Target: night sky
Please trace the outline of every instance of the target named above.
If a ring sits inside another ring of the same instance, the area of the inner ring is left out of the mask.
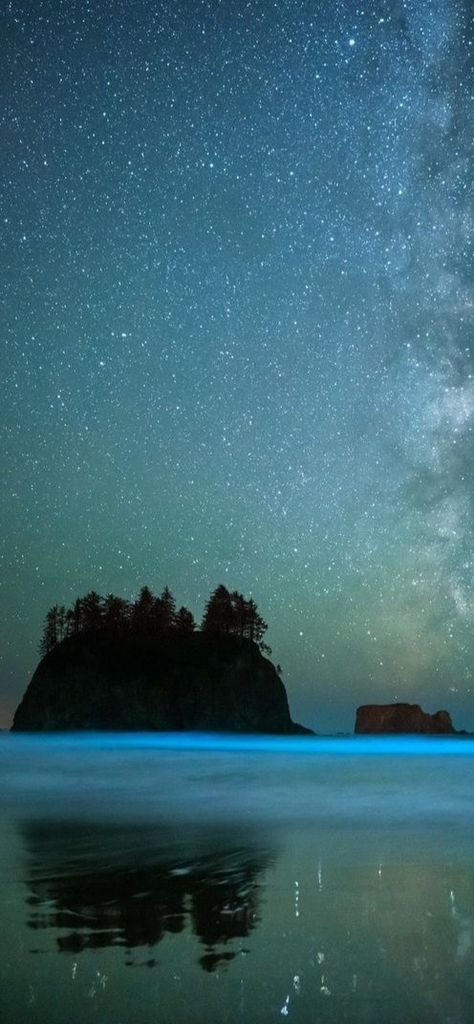
[[[458,728],[474,728],[473,452],[474,382],[472,229],[473,31],[470,0],[341,0],[163,0],[11,0],[1,10],[1,340],[1,725],[7,725],[37,662],[42,620],[52,603],[68,604],[91,588],[133,598],[144,583],[159,593],[166,583],[199,620],[207,596],[220,582],[254,597],[269,626],[267,638],[282,669],[294,718],[320,731],[352,730],[357,703],[419,701],[427,711],[448,707]]]

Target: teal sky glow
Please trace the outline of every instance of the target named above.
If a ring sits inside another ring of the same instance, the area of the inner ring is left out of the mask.
[[[420,702],[427,711],[448,708],[458,728],[473,728],[473,509],[472,180],[473,25],[469,0],[371,0],[367,3],[251,0],[134,0],[12,0],[1,10],[1,308],[3,363],[1,379],[1,719],[7,725],[37,661],[42,619],[52,603],[70,603],[91,588],[132,598],[145,582],[159,593],[166,583],[199,620],[206,598],[219,582],[253,596],[269,628],[274,661],[281,664],[294,718],[319,731],[352,730],[357,704],[398,700]]]

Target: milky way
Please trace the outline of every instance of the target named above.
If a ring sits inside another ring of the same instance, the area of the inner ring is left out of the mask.
[[[469,0],[369,2],[142,0],[11,0],[1,13],[1,151],[2,471],[2,710],[6,724],[36,662],[42,619],[50,604],[66,603],[92,588],[133,597],[144,582],[159,592],[166,583],[199,617],[208,594],[220,582],[254,596],[269,628],[274,660],[281,663],[294,716],[317,729],[351,729],[356,703],[402,699],[450,709],[458,726],[473,727],[473,503],[472,182],[473,30]]]

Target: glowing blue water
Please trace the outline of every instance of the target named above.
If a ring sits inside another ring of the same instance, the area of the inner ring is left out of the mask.
[[[411,735],[363,736],[279,736],[169,732],[164,733],[148,732],[119,733],[69,732],[42,734],[7,734],[3,739],[13,748],[24,749],[48,746],[52,750],[60,748],[79,749],[132,749],[230,751],[293,754],[317,755],[329,753],[336,755],[374,754],[429,755],[433,756],[446,755],[474,756],[474,738],[468,736],[452,737]]]
[[[0,1019],[3,1024],[130,1024],[272,1024],[287,1017],[299,1024],[472,1024],[474,1003],[474,742],[471,738],[369,737],[248,737],[183,734],[83,734],[11,735],[0,738]]]
[[[3,803],[20,815],[82,815],[98,821],[107,818],[217,820],[235,819],[266,821],[310,821],[328,817],[349,818],[383,817],[387,821],[415,817],[473,817],[474,740],[466,738],[377,737],[319,738],[240,736],[200,734],[100,734],[74,734],[10,735],[0,741],[0,769]]]

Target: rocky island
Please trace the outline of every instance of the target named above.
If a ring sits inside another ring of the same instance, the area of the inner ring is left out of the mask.
[[[14,716],[12,731],[113,730],[189,730],[271,734],[312,733],[291,720],[285,687],[261,640],[265,626],[252,603],[220,586],[209,601],[201,630],[196,631],[191,613],[184,609],[175,611],[169,590],[156,599],[145,587],[135,605],[126,607],[88,595],[81,607],[75,606],[76,623],[70,614],[71,626],[58,634],[57,623],[67,622],[69,616],[56,607],[48,614],[43,641],[44,655]]]
[[[439,735],[457,735],[457,731],[454,729],[450,715],[446,710],[440,710],[433,714],[425,713],[419,704],[399,703],[385,705],[378,705],[372,704],[360,706],[356,711],[355,734],[404,734],[409,733]]]

